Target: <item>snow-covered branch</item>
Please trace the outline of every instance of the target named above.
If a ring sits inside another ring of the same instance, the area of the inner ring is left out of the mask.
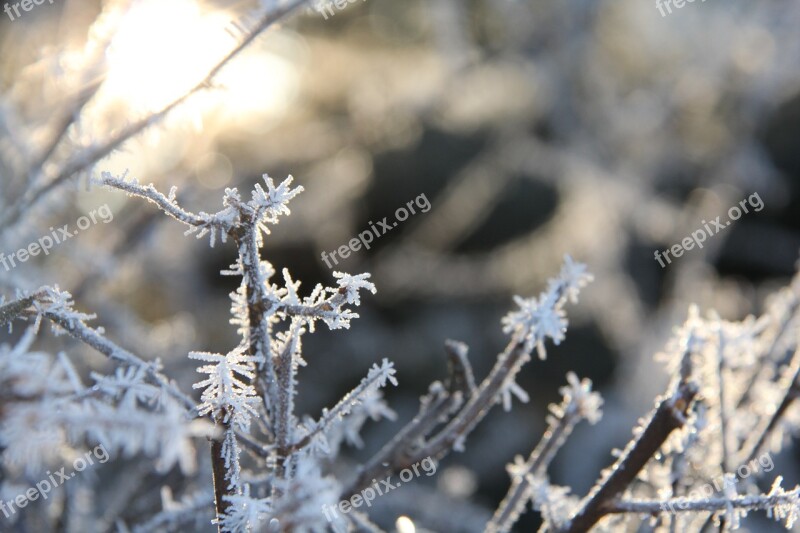
[[[466,346],[451,342],[448,347],[452,369],[458,370],[451,376],[451,383],[462,382],[468,394],[462,390],[452,396],[438,384],[431,385],[431,393],[424,398],[419,414],[388,444],[360,470],[355,480],[342,491],[343,495],[355,492],[368,485],[370,481],[400,470],[426,457],[440,459],[453,450],[462,451],[467,437],[497,402],[510,403],[510,394],[525,395],[513,380],[530,358],[531,352],[536,347],[541,358],[545,355],[543,341],[547,337],[560,341],[567,324],[562,307],[568,301],[576,302],[579,290],[592,280],[584,265],[574,262],[567,255],[562,271],[548,283],[548,289],[537,298],[529,299],[515,298],[521,309],[511,313],[504,319],[505,331],[513,337],[504,352],[499,355],[493,368],[477,389],[471,383],[471,370],[466,362]],[[443,428],[433,435],[428,434],[439,422],[446,422]],[[558,327],[552,324],[551,317],[558,315]]]
[[[70,293],[60,290],[56,287],[42,287],[36,293],[6,305],[15,311],[15,316],[34,313],[42,316],[52,322],[57,333],[66,333],[106,356],[117,364],[138,369],[144,372],[150,382],[159,387],[177,400],[187,409],[189,414],[195,413],[194,402],[180,390],[170,380],[160,373],[160,364],[156,362],[148,363],[134,354],[120,347],[105,337],[101,331],[88,326],[85,322],[94,318],[94,316],[76,311]]]
[[[568,525],[563,531],[573,533],[588,531],[606,514],[605,506],[624,492],[634,480],[642,469],[658,452],[672,432],[682,427],[686,422],[688,414],[698,390],[697,384],[686,376],[676,380],[672,387],[672,391],[664,398],[660,400],[645,426],[636,430],[636,438],[630,441],[617,461],[603,473],[602,478],[582,501],[579,510],[575,512]],[[688,360],[691,354],[687,353],[683,360]]]
[[[720,519],[724,518],[734,529],[739,527],[741,518],[745,517],[748,511],[759,510],[766,511],[769,517],[784,524],[787,530],[792,529],[800,517],[800,485],[788,491],[781,488],[782,477],[778,476],[773,483],[770,492],[765,494],[741,496],[736,495],[698,499],[674,498],[663,500],[639,500],[623,499],[606,504],[605,512],[609,514],[630,513],[654,516],[663,513],[687,513],[708,512]]]
[[[548,427],[539,443],[526,461],[522,462],[520,458],[513,464],[508,465],[508,470],[512,480],[512,485],[486,528],[486,533],[508,532],[517,520],[530,500],[534,496],[535,480],[543,477],[558,450],[566,441],[577,423],[584,419],[593,424],[597,423],[601,416],[602,399],[598,393],[591,391],[591,381],[585,379],[580,381],[574,373],[567,374],[568,386],[562,387],[563,401],[560,405],[551,404],[550,408],[551,414],[548,418]]]

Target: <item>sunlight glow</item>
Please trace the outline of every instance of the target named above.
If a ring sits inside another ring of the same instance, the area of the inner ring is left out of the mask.
[[[195,0],[174,0],[166,1],[144,0],[134,6],[124,19],[107,53],[110,67],[105,89],[112,96],[123,100],[133,109],[139,111],[153,111],[159,109],[197,84],[233,45],[231,38],[223,29],[230,19],[221,13],[203,14]]]
[[[141,0],[124,18],[107,52],[109,69],[103,89],[103,107],[114,112],[141,114],[158,111],[200,83],[212,68],[235,47],[234,37],[226,29],[235,19],[235,14],[218,10],[205,12],[195,0]],[[193,96],[170,114],[170,120],[207,133],[233,127],[256,133],[271,129],[285,113],[298,91],[299,81],[298,63],[302,63],[303,48],[290,32],[275,30],[251,44],[224,67],[215,78],[210,89]]]
[[[266,130],[289,109],[293,98],[298,91],[299,79],[296,68],[287,58],[268,52],[246,53],[229,65],[219,74],[218,83],[222,86],[221,105],[228,117],[235,116],[239,122],[253,132]]]
[[[396,521],[396,527],[398,533],[416,533],[416,528],[413,522],[409,517],[405,516],[400,516]]]

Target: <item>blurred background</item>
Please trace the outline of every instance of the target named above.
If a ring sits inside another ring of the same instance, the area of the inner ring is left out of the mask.
[[[262,35],[222,71],[212,88],[192,96],[175,111],[57,191],[0,239],[6,253],[107,203],[115,220],[93,226],[51,252],[10,271],[0,270],[0,290],[54,284],[73,293],[79,309],[97,313],[109,337],[149,359],[159,357],[187,389],[196,379],[188,350],[228,351],[239,342],[229,318],[229,295],[238,281],[218,274],[236,259],[233,247],[183,237],[183,228],[143,202],[89,187],[87,178],[102,171],[125,172],[166,192],[175,184],[180,202],[190,211],[217,211],[226,186],[248,191],[264,172],[279,181],[289,174],[306,189],[265,243],[265,254],[278,270],[286,266],[309,292],[316,283],[332,284],[332,271],[371,272],[379,293],[365,298],[350,331],[319,331],[306,337],[298,410],[313,417],[358,383],[371,364],[387,357],[397,365],[400,387],[387,391],[398,420],[367,425],[362,449],[351,448],[336,469],[345,475],[354,463],[367,459],[413,415],[430,382],[445,377],[444,339],[466,341],[477,379],[482,379],[507,341],[499,320],[512,306],[512,295],[535,296],[558,270],[565,253],[588,265],[596,280],[568,310],[571,325],[565,342],[525,368],[518,381],[532,397],[506,414],[499,408],[470,436],[464,453],[453,453],[436,472],[378,501],[372,518],[384,528],[404,513],[434,531],[479,531],[509,486],[505,465],[517,454],[527,455],[542,434],[547,403],[558,402],[568,369],[591,379],[606,399],[602,423],[579,427],[553,465],[552,480],[584,494],[666,385],[667,374],[653,359],[693,301],[731,320],[759,312],[767,295],[786,283],[795,269],[800,237],[800,2],[715,0],[690,3],[663,16],[653,1],[362,0],[323,15],[308,7]],[[10,210],[31,180],[44,182],[66,164],[187,91],[234,45],[260,8],[255,2],[54,0],[14,18],[0,12],[0,212]],[[653,254],[666,249],[756,192],[764,204],[662,269]],[[431,210],[417,213],[331,269],[321,259],[422,194]],[[69,128],[47,164],[37,169],[36,159],[64,123]],[[793,451],[775,460],[790,486],[799,480]],[[529,531],[538,523],[534,512],[519,521],[518,531]],[[86,353],[86,368],[106,365],[100,356]],[[132,500],[131,511],[153,502]],[[475,520],[449,521],[455,513]]]

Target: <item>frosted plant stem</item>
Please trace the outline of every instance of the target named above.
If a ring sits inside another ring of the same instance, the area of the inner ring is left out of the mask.
[[[331,427],[345,416],[352,408],[354,402],[357,402],[359,397],[369,389],[378,387],[380,381],[385,378],[377,372],[375,375],[369,376],[363,380],[358,386],[346,395],[332,408],[324,413],[319,422],[314,429],[297,442],[289,446],[283,450],[278,449],[279,456],[282,455],[287,456],[291,453],[300,451],[313,442],[316,437],[327,432]]]
[[[25,173],[28,178],[29,183],[33,184],[37,182],[43,168],[65,136],[85,106],[91,101],[102,85],[103,80],[96,80],[81,90],[76,99],[74,105],[59,118],[59,122],[53,127],[53,134],[40,154]]]
[[[711,512],[724,511],[730,506],[736,508],[752,510],[767,510],[779,505],[791,504],[800,494],[800,489],[796,489],[779,495],[769,495],[765,494],[744,496],[730,499],[724,498],[714,498],[693,500],[684,498],[674,498],[663,500],[619,500],[608,503],[605,507],[605,514],[611,514],[630,513],[655,515],[670,510],[677,512]]]
[[[159,386],[176,399],[188,410],[189,416],[193,418],[197,416],[196,403],[188,396],[178,389],[176,385],[156,370],[154,365],[145,361],[107,339],[95,330],[76,320],[70,320],[58,314],[46,311],[43,316],[58,325],[74,338],[83,342],[106,356],[113,361],[127,365],[145,369],[146,375],[151,382]]]
[[[786,310],[780,317],[780,323],[774,335],[771,340],[769,348],[759,352],[754,366],[755,368],[748,382],[743,388],[744,392],[737,403],[737,409],[741,408],[745,405],[752,399],[751,395],[755,385],[763,375],[763,374],[771,366],[763,363],[776,355],[774,354],[780,341],[788,330],[800,306],[800,302],[794,289],[796,283],[800,283],[800,277],[795,276],[792,285],[786,290],[790,292],[790,299]]]
[[[757,437],[754,443],[748,446],[749,442],[745,444],[744,449],[750,448],[751,451],[747,457],[747,462],[751,461],[755,459],[774,430],[780,422],[783,416],[794,401],[798,396],[798,379],[800,379],[800,349],[796,349],[789,365],[785,371],[781,383],[785,391],[781,402],[768,422],[756,433]]]
[[[0,306],[0,327],[4,326],[16,319],[32,312],[32,306],[35,301],[45,295],[45,292],[40,291],[28,296],[19,299]]]
[[[511,529],[530,499],[532,486],[529,479],[544,474],[558,450],[569,436],[581,417],[576,407],[570,404],[563,417],[555,419],[547,429],[540,441],[530,455],[523,468],[525,474],[512,476],[512,485],[485,529],[485,533],[504,533]]]
[[[447,346],[452,371],[451,384],[463,388],[449,393],[437,391],[433,386],[417,417],[364,466],[360,469],[356,479],[341,492],[343,499],[369,485],[372,479],[379,479],[408,467],[426,458],[441,459],[454,450],[461,450],[468,435],[487,415],[491,409],[508,391],[522,367],[531,360],[531,353],[535,348],[541,359],[545,358],[545,339],[550,338],[556,345],[561,341],[566,325],[563,308],[567,301],[576,302],[579,289],[593,279],[581,264],[566,256],[561,273],[538,298],[514,298],[520,309],[504,317],[505,331],[512,334],[512,339],[497,359],[490,373],[476,389],[466,356],[466,348],[463,344],[450,342]],[[440,422],[446,424],[439,432],[429,438],[427,434]],[[455,415],[447,419],[453,410]]]
[[[287,336],[286,346],[276,358],[277,364],[275,371],[278,387],[278,398],[275,408],[274,422],[276,450],[276,478],[281,481],[286,480],[289,476],[289,463],[291,454],[295,385],[295,367],[293,359],[295,350],[295,339],[298,334],[297,326],[294,322]],[[277,500],[283,494],[279,483],[274,483],[273,488],[273,501]]]
[[[455,341],[449,340],[444,344],[448,359],[448,367],[449,375],[447,388],[437,381],[430,385],[428,394],[422,397],[420,409],[417,415],[404,427],[375,455],[360,469],[356,480],[343,490],[342,494],[346,495],[354,493],[371,483],[371,479],[376,478],[391,464],[392,469],[402,469],[406,464],[410,465],[408,456],[417,442],[425,438],[436,425],[447,420],[452,413],[463,405],[464,398],[471,398],[475,391],[475,385],[472,371],[467,355],[468,350],[465,344]]]
[[[197,413],[194,401],[177,388],[177,386],[156,370],[153,364],[149,363],[107,339],[96,330],[88,326],[81,321],[67,316],[60,312],[45,310],[41,315],[60,327],[71,336],[101,353],[117,363],[144,369],[149,381],[154,384],[159,386],[176,399],[189,411],[191,417],[195,417]],[[47,304],[50,288],[43,288],[33,294],[0,307],[0,326],[4,325],[15,318],[28,314],[37,313],[34,304],[38,302]]]
[[[719,403],[720,433],[722,455],[721,462],[721,469],[724,474],[729,471],[729,458],[728,427],[729,425],[727,413],[726,392],[726,385],[724,377],[725,368],[724,347],[725,341],[723,331],[718,331],[719,345],[717,352],[718,363],[717,368],[718,394]]]
[[[372,479],[381,479],[428,457],[440,459],[448,454],[456,444],[466,437],[488,413],[490,409],[498,400],[499,392],[506,381],[513,378],[530,358],[530,353],[525,350],[525,343],[513,340],[499,357],[492,370],[477,390],[449,423],[434,437],[419,447],[415,447],[415,439],[409,438],[418,436],[417,426],[430,426],[424,422],[428,420],[428,413],[442,414],[440,410],[423,411],[407,427],[402,437],[396,438],[374,458],[362,468],[354,482],[341,491],[345,498],[370,484]],[[440,401],[439,407],[448,403]]]
[[[717,370],[720,428],[721,455],[722,454],[720,467],[723,475],[729,471],[729,464],[728,423],[726,401],[726,386],[724,378],[725,363],[724,352],[724,345],[725,341],[723,333],[721,329],[718,333],[719,345],[718,344],[717,357],[718,361]],[[719,530],[721,533],[726,530],[726,521],[724,516],[721,516],[719,524]]]
[[[587,531],[608,513],[608,506],[625,491],[641,470],[658,451],[672,432],[685,424],[688,411],[698,391],[697,385],[693,382],[681,379],[672,395],[660,402],[647,425],[638,437],[628,445],[619,459],[604,476],[601,482],[593,488],[581,504],[580,508],[563,531],[565,533],[582,533]],[[684,361],[690,358],[684,356]]]

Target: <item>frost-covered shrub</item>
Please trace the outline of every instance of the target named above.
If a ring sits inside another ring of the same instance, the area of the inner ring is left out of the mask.
[[[377,530],[364,513],[341,514],[329,523],[321,512],[375,482],[423,460],[435,460],[464,449],[470,433],[498,402],[510,410],[513,396],[524,402],[529,396],[514,380],[534,352],[544,360],[547,342],[561,343],[567,328],[565,304],[577,304],[579,291],[592,279],[585,266],[566,257],[562,270],[537,298],[516,298],[517,308],[502,320],[511,340],[481,384],[476,384],[464,344],[447,341],[450,374],[444,383],[432,382],[416,417],[349,479],[339,479],[328,471],[344,439],[354,442],[364,421],[394,415],[381,398],[381,388],[398,384],[392,363],[375,364],[358,386],[316,419],[298,420],[294,407],[299,369],[305,365],[301,340],[321,322],[331,329],[348,328],[363,291],[376,292],[367,275],[334,274],[336,287],[316,286],[307,296],[300,296],[300,284],[284,269],[282,283],[274,282],[275,270],[260,254],[264,239],[303,188],[291,188],[292,177],[277,185],[265,175],[265,188],[258,183],[247,202],[236,189],[225,190],[223,209],[213,214],[188,212],[175,201],[175,189],[163,196],[154,187],[104,173],[98,183],[150,201],[169,216],[188,226],[187,234],[235,243],[239,257],[223,275],[241,278],[239,289],[232,293],[231,322],[237,326],[241,342],[225,354],[190,352],[203,376],[193,387],[202,390],[198,405],[163,373],[159,362],[147,362],[109,340],[88,324],[94,317],[75,310],[69,293],[47,286],[0,306],[0,321],[6,326],[25,319],[31,323],[15,346],[3,345],[0,356],[4,403],[1,437],[6,490],[41,475],[44,468],[67,459],[86,446],[102,445],[115,457],[148,456],[157,472],[178,465],[185,476],[196,468],[197,437],[209,438],[216,523],[221,531],[243,532],[269,528],[282,531]],[[589,381],[569,373],[561,403],[551,405],[547,431],[526,460],[518,457],[508,468],[512,486],[485,531],[508,531],[529,505],[541,513],[546,531],[579,532],[596,526],[615,531],[631,520],[645,519],[655,527],[692,528],[708,520],[735,530],[749,510],[762,510],[791,529],[800,511],[800,488],[783,490],[779,475],[768,492],[760,493],[754,476],[701,497],[693,490],[717,474],[726,475],[766,451],[777,451],[797,426],[796,386],[800,363],[796,332],[799,282],[778,293],[764,315],[730,323],[711,313],[703,319],[695,307],[662,355],[673,380],[652,411],[634,430],[632,439],[587,495],[580,499],[548,481],[548,466],[579,421],[600,422],[602,400]],[[57,334],[67,334],[107,356],[119,369],[112,375],[92,374],[93,385],[83,385],[69,358],[30,351],[43,321],[49,322]],[[128,525],[139,531],[176,528],[197,517],[190,511],[211,504],[208,486],[186,494],[176,504],[166,486],[162,512]],[[245,467],[244,454],[253,460]]]
[[[98,317],[81,312],[98,276],[123,285],[114,254],[74,249],[86,271],[74,290],[50,262],[0,274],[0,322],[16,339],[0,342],[0,509],[101,444],[114,459],[70,480],[68,486],[0,518],[3,528],[18,531],[102,531],[271,530],[275,531],[378,530],[364,507],[329,522],[322,511],[417,463],[469,448],[471,432],[501,403],[507,411],[532,393],[516,381],[523,366],[546,358],[548,346],[566,339],[566,307],[590,279],[584,266],[567,257],[562,270],[537,297],[520,298],[500,326],[510,339],[483,380],[477,384],[463,343],[445,342],[449,375],[430,384],[415,416],[368,461],[351,471],[341,452],[346,445],[361,445],[363,424],[395,416],[381,392],[400,380],[389,360],[365,364],[350,393],[314,417],[298,415],[294,400],[305,362],[302,341],[319,325],[332,330],[348,327],[362,298],[375,291],[371,276],[335,273],[331,284],[305,292],[287,269],[278,273],[261,254],[262,243],[299,192],[290,181],[255,183],[249,196],[228,188],[217,213],[189,212],[177,203],[175,189],[166,194],[126,179],[103,174],[100,184],[150,201],[197,236],[236,245],[224,275],[240,281],[230,308],[239,341],[211,353],[208,346],[166,347],[156,332],[111,298],[97,305]],[[796,8],[769,6],[742,20],[716,17],[738,45],[705,49],[708,27],[698,14],[674,49],[663,46],[664,25],[608,39],[615,19],[636,19],[638,11],[572,1],[552,4],[487,3],[486,29],[463,31],[472,18],[460,2],[434,2],[448,30],[436,36],[453,76],[418,76],[423,95],[408,99],[403,84],[386,88],[364,84],[349,103],[359,131],[382,148],[413,142],[418,120],[462,132],[494,122],[493,141],[449,188],[450,214],[462,207],[451,198],[469,199],[481,219],[518,174],[548,174],[563,197],[560,214],[541,238],[504,249],[497,264],[514,263],[518,279],[538,279],[540,266],[519,261],[555,243],[589,258],[598,278],[622,284],[623,230],[631,219],[642,237],[667,240],[681,228],[659,229],[664,219],[680,220],[684,208],[651,193],[675,172],[719,167],[737,183],[776,190],[777,177],[753,142],[754,116],[730,122],[715,103],[730,98],[750,113],[789,91],[798,56],[782,45],[769,63],[759,61],[750,51],[792,41]],[[761,316],[733,323],[694,308],[660,358],[673,381],[587,495],[557,484],[552,462],[580,421],[600,425],[602,400],[589,380],[567,373],[561,400],[551,406],[544,435],[528,457],[517,457],[508,467],[511,488],[484,529],[507,532],[531,508],[542,517],[545,531],[624,530],[695,531],[709,525],[734,530],[749,511],[758,511],[790,529],[797,519],[798,489],[783,489],[781,477],[764,468],[741,471],[782,448],[797,428],[797,281],[777,294]],[[263,2],[228,55],[192,87],[161,108],[111,124],[96,102],[96,73],[104,69],[104,50],[127,1],[108,1],[92,32],[84,55],[45,54],[68,83],[50,88],[49,97],[69,95],[47,135],[6,93],[0,105],[0,244],[13,251],[48,225],[41,213],[67,205],[56,197],[74,177],[92,174],[96,164],[154,126],[191,96],[217,84],[216,74],[265,28],[304,2]],[[514,286],[508,276],[494,275],[474,287],[463,287],[464,273],[482,273],[482,256],[432,261],[416,247],[401,247],[375,266],[393,290],[425,291],[422,281],[454,293],[467,289],[486,296]],[[610,292],[627,312],[607,319],[604,327],[620,340],[646,335],[635,310]],[[561,21],[567,23],[573,61],[538,51]],[[465,504],[458,512],[440,511],[465,531],[484,530],[481,514]],[[462,216],[440,247],[438,260],[473,226]],[[303,131],[336,155],[343,149],[324,127]],[[101,363],[81,354],[86,347],[106,356],[116,370],[87,372]],[[194,388],[172,367],[175,360],[195,365]],[[601,219],[590,239],[563,229]],[[690,56],[680,77],[664,66],[680,53]],[[43,71],[29,68],[13,93],[23,93]],[[133,231],[113,247],[118,251],[137,238]],[[375,127],[370,121],[391,123],[400,133]],[[196,265],[186,262],[179,266],[188,277]],[[328,210],[346,212],[339,197]],[[489,167],[493,187],[480,184]],[[254,137],[240,141],[252,148],[262,141]],[[447,277],[453,267],[463,267],[461,276]],[[164,362],[136,354],[164,354]],[[334,176],[337,190],[351,181]],[[415,497],[440,502],[427,491]],[[482,38],[490,54],[477,53]],[[518,127],[520,116],[536,128]],[[431,61],[408,61],[415,69]],[[398,491],[382,499],[408,497]],[[625,60],[612,61],[622,47]],[[47,323],[59,339],[48,338]]]

